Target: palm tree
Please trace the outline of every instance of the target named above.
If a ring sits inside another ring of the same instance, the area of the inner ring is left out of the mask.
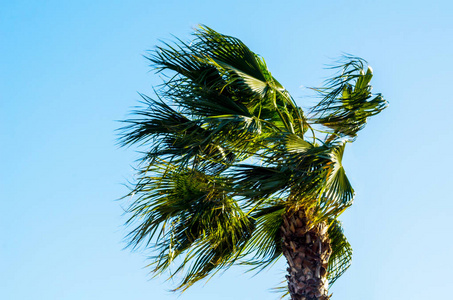
[[[194,39],[190,44],[180,41],[159,47],[147,57],[165,78],[154,99],[142,95],[145,106],[135,112],[136,118],[125,121],[127,125],[122,130],[121,145],[138,144],[146,149],[138,168],[138,179],[131,186],[128,225],[133,226],[127,240],[133,248],[142,246],[153,251],[150,266],[156,275],[170,270],[170,278],[179,273],[181,280],[175,290],[184,290],[196,282],[232,265],[239,263],[248,265],[252,270],[261,270],[284,256],[288,262],[287,290],[293,300],[329,299],[328,288],[351,264],[352,249],[344,235],[338,216],[353,203],[354,192],[342,166],[342,158],[346,144],[353,141],[369,117],[378,113],[388,105],[380,94],[371,94],[372,69],[360,58],[344,57],[334,77],[326,82],[326,87],[314,89],[321,95],[319,103],[305,114],[288,92],[270,73],[263,58],[254,53],[238,39],[221,34],[203,25],[194,34]]]

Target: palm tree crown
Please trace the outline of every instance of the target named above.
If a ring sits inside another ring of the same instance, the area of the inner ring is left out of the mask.
[[[135,112],[136,118],[125,121],[121,145],[138,144],[145,147],[144,156],[139,166],[137,180],[133,185],[129,195],[134,196],[128,209],[130,227],[129,242],[132,247],[144,246],[154,250],[150,265],[156,274],[172,268],[170,275],[180,274],[181,281],[176,288],[183,290],[200,280],[236,263],[244,263],[255,269],[260,270],[285,255],[290,267],[304,264],[288,253],[300,249],[305,242],[291,241],[289,231],[297,234],[297,228],[304,228],[304,239],[313,239],[305,233],[323,223],[326,237],[319,240],[328,251],[318,255],[326,263],[319,262],[316,270],[299,280],[299,287],[289,285],[291,296],[295,300],[311,277],[324,277],[331,284],[350,266],[352,252],[337,217],[352,204],[354,192],[341,163],[346,143],[353,141],[369,117],[378,113],[388,105],[380,94],[371,94],[372,70],[363,59],[347,56],[337,68],[337,74],[327,82],[325,87],[315,89],[322,98],[307,114],[297,105],[289,93],[270,73],[263,58],[254,53],[239,40],[202,26],[194,34],[194,40],[189,44],[179,40],[174,44],[165,44],[151,53],[148,59],[167,78],[154,99],[142,95],[145,106]],[[328,299],[320,294],[312,299]]]

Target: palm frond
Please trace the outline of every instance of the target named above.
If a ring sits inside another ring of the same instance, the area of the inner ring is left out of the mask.
[[[231,171],[235,186],[239,191],[237,195],[242,196],[251,203],[256,203],[262,199],[266,199],[270,197],[286,195],[287,199],[287,206],[313,208],[318,216],[315,222],[319,222],[331,217],[336,217],[352,204],[354,192],[343,167],[342,159],[346,142],[318,145],[309,143],[296,134],[280,133],[267,138],[267,149],[259,154],[262,159],[262,165],[237,165]]]
[[[319,211],[320,216],[319,220],[325,220],[332,217],[337,217],[347,208],[352,204],[354,197],[354,191],[347,177],[342,164],[342,159],[346,143],[346,141],[338,144],[334,144],[331,149],[329,155],[329,161],[326,165],[325,183],[322,189],[322,193],[319,199]]]
[[[242,263],[251,267],[250,271],[261,271],[272,264],[282,256],[282,244],[280,232],[280,228],[283,222],[282,216],[285,211],[285,206],[284,201],[275,199],[268,201],[258,209],[251,214],[251,217],[254,221],[254,230],[252,235],[245,246],[244,251],[244,256],[247,256],[247,260]]]
[[[210,28],[201,26],[195,33],[196,39],[189,44],[180,41],[175,45],[165,44],[164,47],[160,47],[148,57],[160,72],[170,70],[177,73],[166,84],[166,95],[178,102],[181,107],[196,115],[229,115],[254,116],[262,121],[272,122],[283,130],[297,131],[304,134],[308,125],[302,111],[297,106],[290,95],[270,73],[263,59],[253,52],[238,39],[218,33]]]
[[[235,159],[244,159],[253,148],[259,146],[258,140],[253,135],[260,125],[252,118],[241,117],[237,116],[233,118],[229,117],[207,118],[203,120],[192,120],[183,114],[178,112],[161,100],[154,100],[142,94],[146,108],[140,110],[135,113],[139,118],[123,121],[129,125],[122,128],[123,135],[120,141],[121,145],[129,145],[135,143],[139,143],[150,147],[144,158],[150,166],[157,160],[168,160],[184,168],[190,166],[204,170],[219,171],[229,166]]]
[[[261,199],[268,199],[276,193],[286,190],[288,187],[288,177],[291,176],[290,170],[278,167],[249,165],[243,164],[235,167],[231,175],[234,179],[234,189],[237,191],[235,195],[244,197],[248,201],[252,203]]]
[[[215,66],[229,79],[228,83],[233,84],[237,84],[240,89],[246,88],[263,97],[266,95],[268,89],[273,82],[273,79],[264,62],[243,43],[239,39],[221,34],[208,27],[201,27],[195,34],[198,38],[192,47],[202,54],[204,58]]]
[[[153,242],[156,254],[152,259],[153,272],[160,273],[168,269],[172,263],[179,262],[178,266],[172,275],[182,273],[185,267],[190,268],[184,275],[178,289],[185,289],[197,281],[224,267],[234,263],[238,258],[253,229],[253,224],[238,205],[236,201],[229,197],[226,191],[227,179],[207,175],[197,171],[190,170],[182,171],[176,171],[168,166],[162,166],[146,171],[156,173],[156,177],[149,176],[144,174],[131,194],[137,197],[127,211],[132,215],[128,221],[131,226],[138,224],[131,232],[129,236],[129,243],[130,247],[148,246]]]
[[[352,248],[345,236],[342,229],[341,224],[338,220],[334,219],[330,219],[331,224],[328,230],[328,233],[331,245],[332,252],[328,264],[328,276],[329,284],[331,285],[350,267],[352,260]]]
[[[373,75],[370,65],[365,69],[366,61],[360,58],[352,57],[344,57],[345,63],[333,68],[340,69],[340,74],[327,81],[327,87],[314,89],[321,95],[322,99],[311,111],[315,116],[311,121],[315,123],[323,125],[331,129],[327,140],[332,140],[346,136],[353,138],[357,137],[357,132],[363,129],[369,117],[377,114],[387,107],[387,101],[379,94],[373,95],[371,92],[372,87],[370,81]]]

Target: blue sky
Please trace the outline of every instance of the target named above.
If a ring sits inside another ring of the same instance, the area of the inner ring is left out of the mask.
[[[180,296],[167,292],[173,286],[162,278],[152,279],[143,267],[146,263],[145,255],[124,250],[123,237],[126,233],[121,201],[115,201],[128,191],[122,184],[133,178],[134,149],[119,149],[116,145],[118,120],[127,118],[131,107],[138,104],[138,91],[152,96],[152,86],[161,83],[142,56],[162,40],[171,40],[173,35],[188,40],[193,29],[200,23],[241,39],[253,50],[264,57],[273,75],[286,87],[301,106],[306,107],[313,102],[305,86],[319,86],[330,73],[324,67],[345,52],[366,58],[374,70],[374,91],[382,93],[391,104],[382,114],[371,119],[355,143],[346,148],[344,165],[357,194],[355,203],[342,217],[346,234],[354,249],[353,265],[331,288],[335,300],[420,299],[446,298],[451,289],[450,271],[453,266],[449,256],[453,253],[451,211],[453,207],[450,188],[453,184],[451,172],[452,126],[452,97],[450,91],[453,66],[453,6],[450,1],[351,1],[288,1],[278,4],[272,1],[34,1],[4,1],[0,2],[0,205],[0,299],[24,299],[48,300],[129,299],[277,299],[278,295],[268,291],[284,279],[284,261],[253,278],[238,266],[204,284],[199,284]]]

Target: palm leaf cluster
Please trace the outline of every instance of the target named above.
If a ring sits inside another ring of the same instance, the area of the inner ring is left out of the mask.
[[[370,80],[372,76],[370,67],[365,72],[365,60],[350,57],[341,67],[341,73],[326,83],[327,87],[316,89],[323,98],[310,112],[311,116],[307,118],[288,92],[270,73],[263,59],[253,52],[238,39],[221,34],[207,27],[199,27],[191,44],[180,41],[159,47],[148,56],[153,66],[167,78],[154,99],[143,95],[145,107],[135,112],[136,118],[126,121],[121,141],[122,145],[139,144],[146,149],[139,168],[138,177],[131,190],[132,202],[128,209],[129,217],[128,224],[133,228],[129,236],[131,247],[144,246],[153,250],[150,267],[157,274],[169,269],[171,277],[179,273],[181,280],[176,289],[185,289],[197,281],[236,263],[248,264],[253,269],[261,269],[276,261],[281,256],[282,248],[279,230],[284,212],[303,209],[310,214],[313,224],[323,221],[331,223],[329,231],[333,251],[329,264],[329,279],[332,284],[350,264],[351,249],[336,218],[353,202],[354,192],[342,166],[342,158],[346,143],[355,138],[358,131],[363,128],[368,118],[382,110],[387,104],[380,95],[371,95]],[[325,127],[322,131],[313,129],[313,125]]]

